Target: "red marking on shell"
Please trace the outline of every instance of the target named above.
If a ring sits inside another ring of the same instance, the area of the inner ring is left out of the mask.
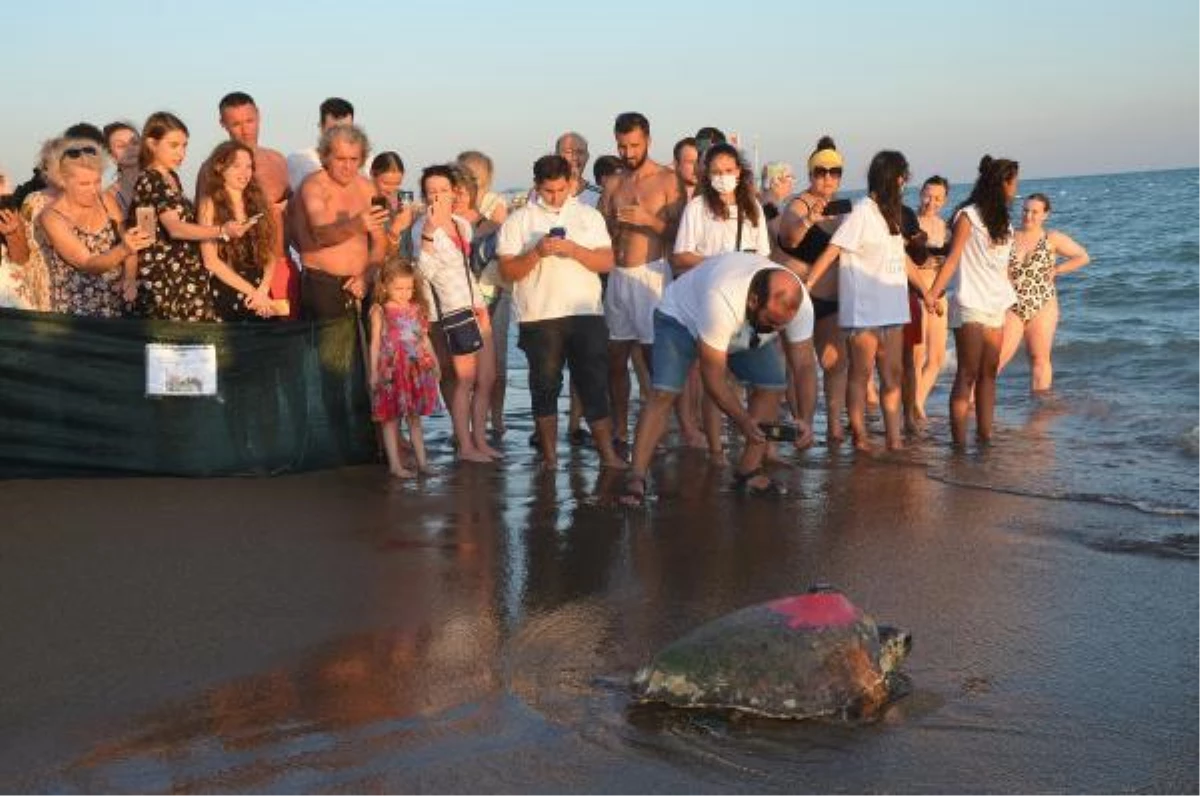
[[[861,613],[844,595],[835,592],[824,593],[805,594],[784,598],[767,603],[766,607],[773,612],[789,617],[788,624],[790,629],[845,626],[856,623],[861,618]]]

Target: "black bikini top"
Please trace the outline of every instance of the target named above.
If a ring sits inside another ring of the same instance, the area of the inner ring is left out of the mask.
[[[812,225],[797,245],[793,247],[788,247],[783,244],[781,239],[777,236],[777,243],[782,251],[795,258],[809,264],[815,263],[821,254],[831,241],[832,236],[818,225]]]

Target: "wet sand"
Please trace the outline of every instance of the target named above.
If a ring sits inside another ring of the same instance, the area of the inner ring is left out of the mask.
[[[932,480],[916,459],[867,460],[815,451],[782,476],[796,491],[781,503],[738,499],[701,454],[671,454],[658,463],[657,499],[640,511],[612,505],[617,482],[597,470],[594,454],[564,450],[560,473],[537,474],[520,428],[511,430],[504,466],[452,468],[420,488],[388,481],[378,466],[268,479],[15,481],[0,483],[4,521],[0,613],[0,790],[43,792],[1196,792],[1198,757],[1197,565],[1193,551],[1116,550],[1086,541],[1153,522],[1160,538],[1195,534],[1195,518],[1151,518],[1130,510],[992,493]],[[906,668],[915,689],[872,726],[751,721],[628,707],[624,683],[654,650],[702,622],[745,605],[796,592],[819,580],[837,585],[877,618],[910,629],[915,647]]]

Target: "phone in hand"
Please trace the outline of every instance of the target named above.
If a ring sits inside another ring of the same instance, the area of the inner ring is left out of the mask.
[[[248,218],[245,223],[248,228],[253,226],[262,220],[263,214],[259,213]]]
[[[375,196],[370,199],[372,208],[378,208],[386,211],[388,208],[388,202],[386,198],[381,196]]]
[[[546,235],[551,238],[564,239],[566,238],[566,228],[559,226],[551,228]]]
[[[157,241],[157,227],[158,223],[157,214],[154,207],[150,206],[138,206],[135,210],[136,225],[139,230],[153,242]]]
[[[848,199],[835,199],[826,204],[823,211],[823,215],[828,216],[838,216],[848,214],[852,209],[852,202]]]
[[[795,425],[788,423],[759,423],[759,427],[768,441],[777,442],[795,442],[799,434],[799,430]]]

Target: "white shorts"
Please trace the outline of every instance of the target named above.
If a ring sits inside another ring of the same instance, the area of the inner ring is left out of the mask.
[[[1003,328],[1005,321],[1007,308],[998,312],[961,306],[957,300],[950,300],[949,305],[949,328],[958,329],[968,323],[975,323],[993,329]]]
[[[615,267],[610,271],[605,299],[605,315],[611,341],[637,341],[645,345],[653,344],[653,313],[661,301],[665,289],[672,280],[671,269],[665,258],[644,265],[625,268]]]

